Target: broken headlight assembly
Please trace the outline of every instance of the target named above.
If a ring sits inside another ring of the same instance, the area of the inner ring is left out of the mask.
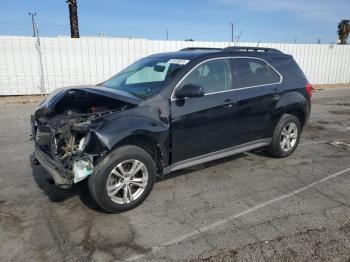
[[[75,184],[93,173],[93,162],[95,155],[84,152],[87,142],[88,142],[87,135],[92,125],[91,121],[87,121],[74,123],[68,121],[52,129],[52,133],[51,154],[53,158],[62,164],[64,168],[68,169],[74,175],[73,180]]]

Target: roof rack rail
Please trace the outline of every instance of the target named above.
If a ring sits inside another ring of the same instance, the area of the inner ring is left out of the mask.
[[[279,53],[283,53],[280,50],[272,48],[258,47],[239,46],[230,46],[225,48],[224,47],[223,51],[249,51],[262,52]]]
[[[188,48],[184,48],[178,51],[193,51],[208,50],[214,50],[221,51],[224,49],[222,48],[217,48],[201,47],[186,47]]]

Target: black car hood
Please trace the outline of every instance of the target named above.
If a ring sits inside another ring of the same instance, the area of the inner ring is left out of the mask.
[[[51,113],[54,109],[57,103],[67,94],[71,92],[80,91],[107,97],[110,98],[132,104],[137,105],[143,101],[139,98],[129,93],[119,90],[104,87],[100,86],[86,85],[87,86],[75,86],[60,88],[55,90],[40,103],[36,110],[37,112],[39,111],[42,113],[47,114]]]

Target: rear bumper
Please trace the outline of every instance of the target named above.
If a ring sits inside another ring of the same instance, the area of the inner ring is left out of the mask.
[[[56,186],[63,188],[69,188],[72,186],[73,182],[73,173],[64,168],[58,163],[44,152],[38,145],[35,145],[34,156],[34,157],[41,165],[50,175],[53,179],[55,183]]]

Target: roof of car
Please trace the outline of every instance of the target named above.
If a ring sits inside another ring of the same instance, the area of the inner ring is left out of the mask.
[[[190,51],[181,51],[171,52],[159,53],[149,56],[152,57],[159,57],[170,58],[187,59],[191,59],[199,57],[203,55],[205,55],[215,53],[221,53],[220,51],[216,50],[192,50]]]
[[[224,56],[228,54],[231,56],[242,56],[271,57],[285,57],[289,56],[276,49],[271,48],[259,47],[229,47],[221,49],[219,48],[209,48],[207,49],[202,47],[196,48],[192,47],[190,48],[186,48],[179,51],[173,52],[159,53],[150,56],[153,57],[162,57],[172,59],[187,59],[189,60],[203,56],[210,55],[214,56],[216,55],[220,56]]]

